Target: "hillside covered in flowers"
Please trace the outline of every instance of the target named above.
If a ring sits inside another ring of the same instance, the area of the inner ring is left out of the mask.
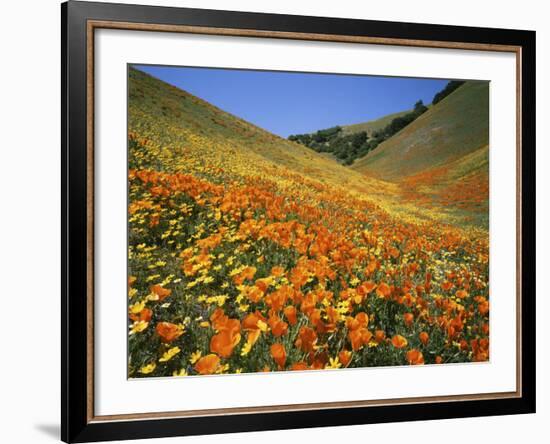
[[[412,185],[408,187],[354,171],[301,145],[285,140],[227,113],[194,96],[132,68],[129,72],[128,194],[128,292],[129,340],[128,374],[130,378],[405,365],[440,364],[489,360],[488,230],[468,214],[445,209],[460,204],[464,186],[443,202],[439,199],[426,202],[428,194],[415,195]],[[484,188],[472,185],[470,193],[485,193]],[[475,194],[476,202],[485,202],[487,196]],[[423,180],[419,172],[411,180]]]

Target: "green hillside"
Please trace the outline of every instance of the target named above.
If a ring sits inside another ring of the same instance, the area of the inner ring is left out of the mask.
[[[376,131],[378,131],[384,128],[395,118],[400,117],[410,112],[412,110],[407,110],[399,112],[393,113],[373,120],[361,123],[353,124],[342,126],[342,131],[343,135],[347,135],[352,134],[359,132],[365,131],[370,136]]]
[[[399,181],[404,178],[458,159],[488,144],[489,140],[489,82],[468,81],[409,125],[362,158],[356,161],[351,168],[371,176],[392,181]]]

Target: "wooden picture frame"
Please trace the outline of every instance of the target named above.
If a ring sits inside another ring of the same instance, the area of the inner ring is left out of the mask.
[[[535,32],[527,31],[282,15],[70,1],[62,5],[62,221],[62,439],[66,442],[81,442],[282,429],[528,413],[535,411]],[[427,48],[467,49],[491,52],[508,52],[516,54],[517,190],[515,198],[517,203],[517,279],[516,362],[517,390],[513,392],[358,401],[154,413],[140,412],[130,415],[95,416],[94,408],[94,31],[105,28],[144,32],[153,31],[261,38],[359,43]]]

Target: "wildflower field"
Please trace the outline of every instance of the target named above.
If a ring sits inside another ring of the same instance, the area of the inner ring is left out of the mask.
[[[456,210],[446,211],[440,199],[418,202],[397,184],[371,178],[297,144],[279,138],[137,70],[129,70],[128,199],[129,272],[128,281],[129,350],[128,374],[130,378],[405,365],[440,364],[489,360],[488,236],[486,227],[469,224],[470,214],[460,221]],[[445,207],[459,201],[461,189],[445,200]],[[467,198],[479,188],[467,183]]]

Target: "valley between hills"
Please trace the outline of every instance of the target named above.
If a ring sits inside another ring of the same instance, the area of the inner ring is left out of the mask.
[[[488,83],[467,81],[414,117],[413,121],[346,166],[329,154],[268,132],[189,93],[133,68],[129,70],[128,146],[129,154],[129,377],[202,375],[206,374],[485,361],[489,359],[489,241],[488,236],[489,162]],[[365,141],[409,110],[370,122],[345,126],[333,137],[344,137],[365,131]]]

